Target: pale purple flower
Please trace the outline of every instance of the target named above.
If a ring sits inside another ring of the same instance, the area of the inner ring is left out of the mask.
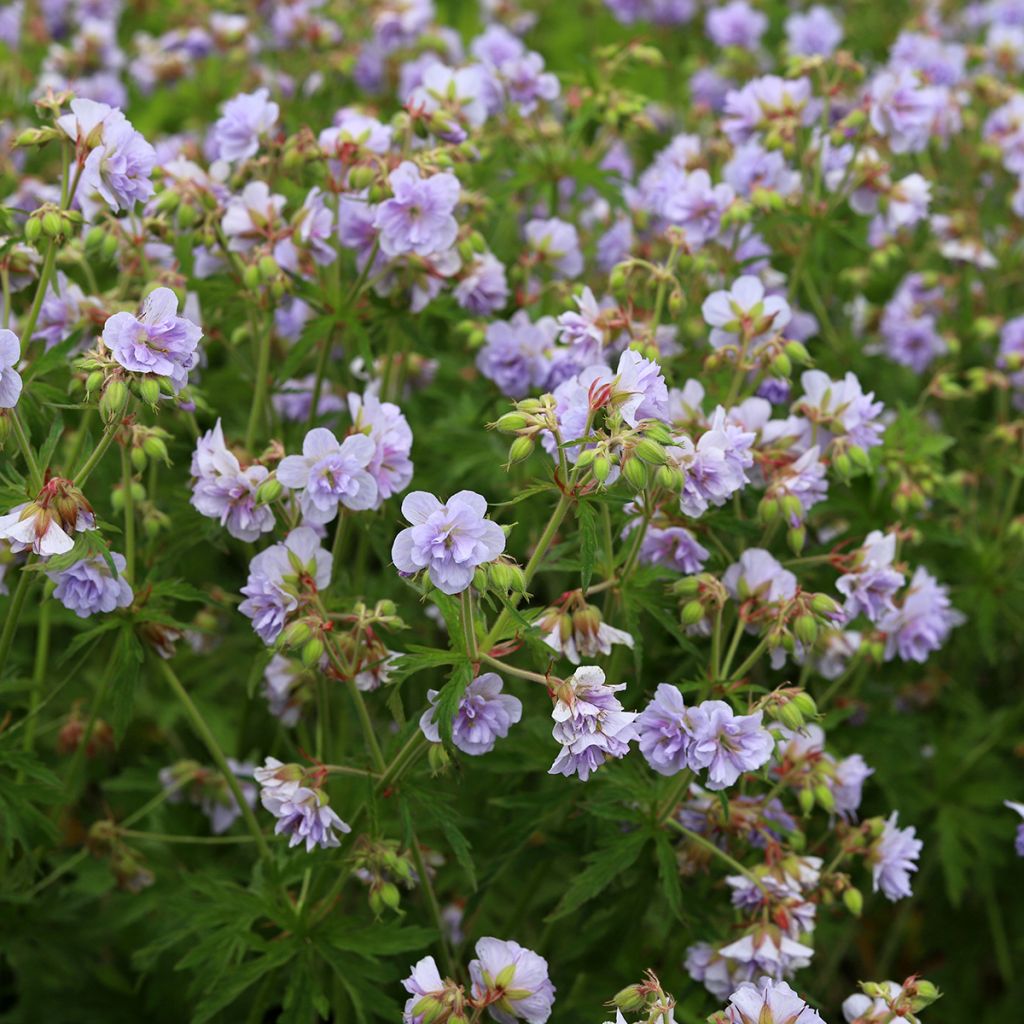
[[[790,53],[803,56],[829,56],[836,50],[843,38],[843,29],[836,17],[829,9],[821,5],[814,5],[805,11],[790,13],[785,22],[787,45]]]
[[[581,383],[588,387],[596,381],[610,379],[612,397],[614,406],[625,423],[635,429],[642,420],[653,420],[666,421],[668,413],[668,389],[658,362],[645,358],[631,348],[621,354],[614,375],[605,367],[590,367],[580,375]]]
[[[792,975],[798,970],[808,965],[813,955],[813,949],[772,928],[768,927],[748,934],[719,950],[720,955],[739,962],[745,967],[750,977],[766,975],[776,980]]]
[[[995,143],[1001,149],[1004,169],[1016,175],[1024,175],[1024,93],[1016,92],[1008,101],[990,114],[984,123],[983,134],[985,140]]]
[[[853,754],[835,763],[835,774],[826,780],[833,794],[836,813],[848,820],[853,818],[861,803],[863,782],[874,773],[874,769],[868,766],[860,754]]]
[[[788,196],[800,188],[800,174],[789,166],[782,152],[766,149],[756,140],[750,140],[737,147],[722,172],[724,181],[739,195],[750,197],[757,189],[775,192],[782,196]]]
[[[89,99],[78,98],[71,101],[71,112],[58,118],[57,124],[76,145],[80,160],[84,160],[77,194],[84,202],[87,214],[91,215],[101,201],[114,211],[131,209],[137,201],[146,201],[154,192],[150,177],[157,158],[154,149],[118,109]]]
[[[1015,851],[1018,857],[1024,857],[1024,820],[1017,827],[1015,838]],[[1014,811],[1024,819],[1024,803],[1004,800],[1004,805]]]
[[[487,672],[473,679],[467,687],[452,723],[452,742],[462,752],[476,756],[490,753],[497,739],[506,737],[510,727],[521,719],[523,705],[515,696],[502,693],[503,683],[497,673]],[[436,707],[439,691],[429,689],[427,695],[430,706],[420,717],[420,730],[431,743],[439,743],[441,738],[436,718]]]
[[[46,574],[57,584],[52,595],[80,618],[86,618],[94,614],[111,612],[118,608],[129,607],[134,597],[132,588],[122,574],[127,566],[123,555],[112,552],[110,556],[116,571],[116,576],[104,557],[97,555],[82,559],[67,569]]]
[[[267,702],[270,713],[280,721],[283,726],[290,727],[295,726],[301,717],[304,701],[298,694],[305,670],[301,664],[280,654],[275,654],[264,669],[262,693]]]
[[[804,395],[796,404],[796,409],[820,428],[813,436],[819,445],[826,448],[833,435],[843,436],[850,443],[865,449],[880,445],[884,427],[881,420],[884,409],[883,403],[875,401],[873,392],[864,393],[859,378],[849,371],[842,380],[834,380],[820,370],[807,370],[800,377]]]
[[[701,435],[696,445],[685,435],[676,436],[674,446],[667,449],[668,458],[684,473],[684,484],[680,496],[680,508],[688,517],[697,518],[704,514],[710,506],[720,507],[749,482],[745,471],[753,465],[751,447],[756,434],[725,422],[725,411],[718,406],[711,421],[710,428]]]
[[[377,452],[375,443],[365,434],[352,434],[339,443],[334,434],[326,428],[313,428],[304,437],[302,455],[285,456],[277,468],[277,479],[286,488],[300,492],[300,503],[304,518],[309,522],[322,524],[333,521],[340,505],[355,512],[370,509],[378,504],[378,490],[376,481],[367,468]]]
[[[560,340],[573,349],[581,367],[600,361],[604,347],[605,331],[601,321],[602,309],[589,286],[585,286],[581,294],[573,297],[579,311],[567,311],[557,318]]]
[[[549,1019],[556,991],[549,978],[547,960],[513,941],[486,937],[480,939],[475,946],[476,958],[468,964],[473,996],[478,999],[504,994],[488,1005],[488,1013],[500,1024],[514,1024],[518,1019],[530,1024],[544,1024]]]
[[[635,723],[639,748],[650,767],[660,774],[667,776],[676,774],[689,766],[688,755],[693,736],[687,731],[687,709],[682,695],[676,686],[663,683],[658,685],[654,697],[636,718]]]
[[[274,409],[282,419],[294,422],[307,422],[310,416],[317,375],[311,373],[299,378],[292,378],[279,383],[271,398]],[[344,401],[332,391],[322,386],[315,414],[319,417],[342,411],[345,407]],[[275,313],[275,321],[282,308],[279,306]]]
[[[948,343],[939,330],[937,321],[941,307],[942,293],[940,288],[928,288],[919,274],[909,274],[901,283],[895,294],[885,306],[879,328],[885,351],[889,358],[920,373],[936,358],[948,351]]]
[[[287,199],[282,195],[272,193],[266,182],[258,180],[247,183],[240,194],[233,196],[228,200],[221,222],[222,229],[228,240],[228,249],[233,252],[247,252],[263,242],[281,225],[281,215]]]
[[[686,574],[693,574],[701,572],[710,552],[699,543],[691,532],[683,527],[673,526],[665,527],[649,526],[642,541],[638,557],[641,563],[665,566]]]
[[[916,838],[916,829],[912,826],[901,830],[898,826],[898,812],[894,811],[886,821],[882,833],[875,841],[868,853],[868,861],[872,867],[873,890],[883,892],[887,899],[894,902],[912,895],[909,875],[918,869],[918,861],[924,843]]]
[[[239,604],[239,611],[252,620],[254,629],[266,645],[271,644],[281,632],[289,615],[299,606],[298,595],[308,581],[320,591],[329,585],[331,574],[331,555],[321,547],[319,538],[312,528],[304,526],[293,530],[283,542],[266,549],[255,556],[250,563],[247,584],[240,590],[246,599]]]
[[[527,222],[524,228],[524,236],[533,255],[538,258],[543,265],[549,267],[556,276],[568,279],[574,279],[582,272],[584,264],[577,231],[575,226],[557,218],[551,218],[546,220],[534,219]]]
[[[230,535],[244,541],[255,541],[261,534],[273,530],[275,521],[272,509],[266,505],[256,505],[256,494],[258,487],[270,474],[265,466],[254,464],[242,469],[238,459],[226,446],[219,418],[214,427],[198,439],[191,466],[191,474],[193,478],[191,503],[201,515],[218,520]]]
[[[222,115],[212,128],[213,146],[217,157],[227,161],[244,160],[257,154],[261,139],[266,137],[279,119],[280,109],[277,103],[269,99],[269,89],[261,88],[254,92],[239,94],[224,104]]]
[[[550,315],[532,323],[526,310],[519,309],[509,320],[494,320],[488,326],[485,333],[485,342],[477,355],[476,364],[482,374],[497,385],[503,394],[511,398],[523,398],[532,390],[546,388],[551,368],[551,354],[554,347],[557,324]]]
[[[871,126],[882,136],[886,138],[894,153],[918,152],[926,148],[940,110],[947,100],[944,90],[923,84],[916,73],[907,69],[881,71],[870,83],[868,93],[870,104],[869,114]]]
[[[392,549],[392,559],[400,573],[412,575],[426,568],[434,586],[448,595],[459,594],[470,586],[476,567],[495,559],[505,549],[505,534],[499,525],[485,518],[488,504],[482,496],[472,491],[464,490],[455,494],[444,504],[436,497],[424,491],[413,491],[405,497],[402,506],[403,516],[413,525],[397,534]]]
[[[758,548],[749,548],[744,551],[739,560],[728,568],[722,578],[723,584],[734,600],[744,601],[752,599],[765,604],[788,600],[796,594],[797,582],[795,575],[784,568],[768,551]]]
[[[20,504],[4,515],[0,516],[0,540],[7,540],[13,553],[29,550],[43,557],[65,553],[74,547],[73,533],[96,529],[95,517],[84,497],[71,481],[58,477],[51,477],[33,501]]]
[[[660,213],[667,221],[683,230],[687,247],[691,250],[698,249],[718,235],[722,216],[734,200],[735,194],[731,186],[723,183],[713,184],[707,170],[697,169],[683,175],[670,191],[661,206]]]
[[[544,70],[544,60],[540,54],[531,51],[504,61],[499,68],[499,75],[509,100],[517,105],[520,115],[527,116],[534,112],[541,101],[551,101],[557,98],[560,92],[560,84],[557,76]]]
[[[951,605],[947,586],[941,584],[923,567],[917,567],[901,605],[884,615],[877,624],[887,636],[885,656],[888,661],[896,656],[905,661],[924,663],[930,654],[943,646],[954,628],[966,621],[965,616]]]
[[[299,786],[293,789],[264,788],[260,795],[263,806],[278,819],[274,833],[290,835],[289,848],[304,842],[308,853],[318,846],[323,849],[340,846],[340,841],[335,832],[348,833],[352,830],[328,805],[326,795],[320,790]]]
[[[885,988],[886,997],[878,996],[873,998],[861,993],[855,993],[843,1001],[842,1010],[845,1020],[850,1024],[883,1024],[887,1017],[892,1017],[890,1006],[900,995],[903,989],[901,985],[893,981],[879,983]]]
[[[476,66],[454,69],[435,61],[424,71],[421,84],[413,90],[407,104],[428,114],[437,114],[436,118],[428,121],[434,134],[450,143],[460,143],[466,140],[470,131],[484,125],[488,112],[484,98],[485,86],[483,68]]]
[[[734,47],[746,50],[753,50],[759,45],[761,37],[767,28],[768,20],[764,13],[754,8],[745,0],[730,0],[730,2],[712,7],[707,13],[705,23],[708,36],[719,47]]]
[[[0,329],[0,409],[12,409],[17,405],[22,389],[22,379],[17,367],[20,360],[20,340],[10,329]]]
[[[774,746],[774,738],[762,725],[762,711],[747,715],[736,715],[729,704],[723,701],[710,700],[688,710],[686,718],[687,730],[693,738],[687,754],[688,764],[693,769],[708,769],[707,787],[712,790],[720,790],[733,785],[744,772],[756,770],[770,759]]]
[[[792,314],[789,304],[783,297],[772,295],[766,296],[764,286],[759,278],[752,275],[743,275],[734,282],[729,290],[723,290],[712,293],[704,300],[701,309],[704,320],[711,328],[710,343],[715,348],[740,344],[740,337],[747,334],[752,345],[783,329],[790,321]]]
[[[399,407],[392,402],[382,402],[374,395],[367,392],[362,396],[350,391],[348,396],[349,410],[355,431],[367,435],[373,443],[374,451],[366,467],[377,488],[376,508],[389,498],[405,489],[412,480],[413,464],[410,458],[413,436],[407,420]]]
[[[445,986],[433,957],[427,956],[418,961],[413,967],[411,975],[402,981],[403,986],[411,997],[406,1001],[403,1013],[403,1024],[419,1024],[423,1019],[423,1013],[415,1014],[413,1009],[427,996],[437,996],[444,992]]]
[[[102,340],[116,361],[127,370],[167,378],[177,392],[187,384],[188,373],[198,362],[198,344],[203,335],[201,328],[190,320],[177,314],[178,298],[170,288],[160,287],[151,292],[144,300],[140,317],[127,312],[117,313],[107,319],[103,329]]]
[[[634,723],[637,713],[625,711],[615,693],[625,688],[625,684],[607,685],[603,670],[594,666],[582,666],[556,690],[552,717],[555,722],[552,733],[555,740],[562,744],[562,749],[549,770],[549,774],[578,775],[583,782],[607,760],[624,757],[629,749],[629,743],[638,738]]]
[[[836,583],[837,590],[846,597],[844,609],[849,619],[863,613],[871,622],[877,623],[886,615],[895,611],[893,597],[904,582],[904,574],[893,567],[896,549],[896,536],[892,533],[883,534],[876,530],[869,533],[857,554],[851,571],[840,577]]]
[[[337,257],[337,252],[331,242],[336,234],[333,211],[327,206],[324,195],[319,187],[313,187],[307,195],[302,207],[293,220],[296,228],[292,241],[294,245],[308,251],[314,263],[321,266],[330,265]],[[295,270],[295,266],[290,266],[287,259],[278,259],[286,269]],[[275,253],[282,252],[281,246],[275,248]]]
[[[796,498],[800,504],[800,511],[792,510],[788,518],[789,525],[796,526],[800,524],[811,508],[826,499],[828,486],[825,466],[820,459],[819,447],[814,445],[792,462],[775,470],[771,477],[771,481],[766,493],[771,499],[779,500],[789,497]]]
[[[574,665],[579,665],[581,657],[594,658],[600,655],[609,656],[613,645],[623,645],[632,650],[635,641],[629,632],[613,627],[601,620],[600,613],[596,608],[590,608],[571,616],[572,628],[566,634],[562,628],[563,615],[553,616],[553,625],[544,634],[543,639],[545,644],[557,653],[561,654]]]
[[[889,57],[890,66],[895,69],[907,69],[919,72],[928,85],[955,86],[963,79],[967,57],[966,47],[956,43],[948,43],[933,35],[916,32],[902,31],[892,45]]]
[[[786,982],[774,980],[763,976],[756,984],[744,982],[730,995],[730,1003],[724,1012],[727,1024],[825,1024],[818,1012],[810,1007]]]
[[[87,305],[96,306],[95,300],[88,300],[80,287],[68,279],[63,272],[58,271],[51,281],[40,309],[39,316],[33,336],[33,340],[42,339],[47,351],[66,338],[75,328],[82,316]]]
[[[725,97],[722,127],[728,137],[735,143],[743,143],[778,122],[786,127],[808,123],[813,117],[815,110],[811,102],[812,92],[808,78],[784,79],[776,75],[766,75],[751,80],[737,90],[730,91]]]
[[[476,315],[492,315],[506,306],[510,294],[504,264],[488,251],[477,255],[464,269],[463,273],[453,290],[453,295],[462,308]]]
[[[405,161],[388,176],[393,195],[377,207],[374,224],[380,233],[380,248],[388,257],[411,253],[424,256],[450,248],[456,239],[459,227],[453,213],[459,199],[461,186],[455,175],[445,172],[422,178],[415,164]]]

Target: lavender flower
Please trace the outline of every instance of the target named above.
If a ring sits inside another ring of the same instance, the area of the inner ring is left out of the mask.
[[[423,178],[415,164],[406,161],[388,175],[393,197],[380,204],[376,211],[374,225],[380,233],[380,248],[388,257],[410,253],[425,256],[450,248],[456,238],[458,225],[453,213],[461,192],[460,182],[453,174],[446,172]]]
[[[803,12],[792,12],[785,21],[788,50],[793,54],[804,56],[830,56],[839,45],[843,37],[843,28],[833,13],[825,6],[815,5]]]
[[[51,477],[33,501],[17,505],[7,514],[0,516],[0,539],[8,542],[13,553],[28,550],[43,557],[67,553],[74,547],[73,533],[96,529],[95,517],[89,504],[71,481],[58,477]]]
[[[524,398],[531,390],[545,388],[551,369],[551,358],[557,326],[553,318],[544,316],[534,324],[525,310],[518,310],[509,321],[497,320],[489,324],[485,333],[485,343],[477,355],[476,363],[481,373],[496,384],[504,394],[511,398]]]
[[[268,663],[263,676],[263,696],[267,700],[269,712],[288,728],[297,724],[301,716],[305,699],[301,691],[302,683],[306,673],[304,667],[298,662],[276,653]]]
[[[705,23],[709,38],[719,47],[734,47],[746,50],[756,49],[768,25],[768,19],[763,13],[755,9],[745,0],[730,0],[730,2],[714,7],[708,11]]]
[[[531,51],[511,58],[502,62],[499,71],[500,78],[510,100],[517,104],[520,115],[527,116],[534,112],[540,101],[551,101],[557,98],[560,92],[560,82],[554,74],[544,71],[544,61],[540,54]]]
[[[67,569],[46,574],[57,584],[52,595],[80,618],[86,618],[98,613],[106,613],[131,605],[134,596],[132,588],[122,574],[126,568],[126,561],[123,555],[111,552],[110,557],[117,574],[101,555],[82,559]]]
[[[224,104],[222,116],[214,125],[212,131],[212,145],[217,157],[230,162],[246,159],[255,155],[259,148],[261,138],[265,137],[278,121],[280,111],[277,103],[270,100],[268,88],[260,88],[254,92],[239,94]]]
[[[942,648],[953,628],[965,622],[965,617],[950,604],[947,587],[941,584],[922,567],[917,567],[901,605],[883,616],[878,623],[880,629],[887,634],[885,655],[887,660],[898,655],[902,660],[924,663],[931,652]]]
[[[20,360],[20,342],[17,336],[11,331],[7,329],[0,329],[0,409],[12,409],[17,405],[22,389],[22,378],[16,367]]]
[[[814,434],[815,442],[824,449],[828,447],[832,435],[843,436],[851,444],[867,449],[881,444],[884,427],[880,421],[884,408],[883,404],[874,400],[874,392],[864,393],[857,376],[849,371],[842,380],[832,380],[823,371],[809,370],[800,375],[805,395],[797,402],[795,408],[809,419],[818,429]]]
[[[888,139],[890,146],[895,153],[918,152],[926,148],[938,113],[947,100],[943,90],[923,85],[915,73],[907,69],[880,72],[871,82],[868,92],[870,103],[870,124],[879,134]]]
[[[467,311],[476,315],[491,315],[504,308],[508,301],[509,293],[505,266],[491,252],[485,252],[475,256],[466,268],[452,292],[456,300]]]
[[[711,328],[710,343],[715,349],[739,344],[741,335],[747,337],[754,346],[769,335],[780,331],[789,323],[792,313],[786,300],[777,296],[766,296],[762,282],[754,275],[743,275],[736,280],[730,289],[714,292],[705,299],[701,309],[704,320]]]
[[[274,787],[261,790],[260,796],[263,807],[278,819],[274,833],[290,835],[289,848],[305,842],[307,854],[318,846],[324,849],[340,846],[340,841],[334,830],[344,833],[351,833],[351,828],[328,806],[326,794],[321,790],[298,786],[292,788]]]
[[[722,578],[723,584],[734,599],[741,601],[753,600],[766,604],[789,600],[795,595],[797,588],[796,577],[782,566],[767,550],[756,548],[749,548],[741,555],[739,560],[728,568]]]
[[[894,902],[912,895],[909,875],[917,870],[917,862],[924,844],[916,838],[916,830],[913,826],[903,829],[898,828],[898,812],[894,811],[886,821],[882,832],[868,852],[868,860],[872,867],[873,888],[875,892],[881,890],[887,899]]]
[[[1024,820],[1017,827],[1015,839],[1015,851],[1018,857],[1024,857]],[[1004,805],[1017,813],[1024,819],[1024,804],[1007,800],[1005,800]]]
[[[895,612],[893,597],[904,581],[903,573],[893,568],[896,546],[896,534],[883,534],[877,530],[869,533],[856,556],[852,571],[841,576],[836,583],[836,589],[846,597],[845,612],[850,619],[860,614],[866,615],[870,621],[878,623],[884,615]]]
[[[250,563],[247,584],[240,590],[246,599],[239,604],[239,611],[252,620],[254,629],[266,645],[273,643],[283,628],[287,618],[299,605],[299,595],[310,583],[317,589],[323,589],[329,584],[331,573],[331,555],[321,548],[318,536],[311,527],[299,527],[291,532],[283,543],[276,544],[255,556]]]
[[[187,384],[188,373],[198,362],[197,346],[203,335],[202,330],[190,320],[177,314],[178,300],[172,289],[161,287],[155,289],[145,298],[139,318],[128,312],[116,313],[106,321],[101,338],[117,362],[127,370],[167,378],[177,393]]]
[[[625,688],[625,684],[607,685],[603,670],[593,666],[579,667],[556,691],[552,717],[556,723],[551,734],[562,745],[562,749],[549,770],[549,774],[578,775],[583,782],[607,760],[624,757],[628,751],[630,742],[638,738],[634,723],[637,713],[624,711],[614,693]]]
[[[479,940],[475,947],[476,957],[468,966],[474,999],[487,999],[490,1016],[501,1024],[514,1024],[518,1019],[530,1024],[544,1024],[550,1016],[556,989],[549,979],[547,960],[513,941],[486,937]]]
[[[756,435],[726,423],[724,410],[719,407],[713,416],[710,427],[698,440],[696,445],[685,435],[676,436],[674,447],[667,449],[669,458],[684,475],[684,483],[680,498],[680,509],[688,516],[697,518],[704,514],[710,506],[720,507],[749,482],[745,471],[753,465],[753,456],[750,449]]]
[[[592,606],[585,606],[572,614],[553,608],[539,618],[536,624],[543,634],[544,642],[553,650],[567,658],[572,664],[579,665],[581,657],[592,658],[602,655],[609,656],[613,645],[623,645],[631,649],[634,645],[633,637],[627,632],[608,625],[603,621],[599,610]]]
[[[377,485],[377,502],[373,507],[378,507],[386,500],[406,488],[411,481],[413,473],[413,464],[410,458],[413,435],[406,418],[398,406],[390,402],[382,402],[370,392],[360,396],[353,392],[347,397],[354,430],[367,435],[374,444],[374,451],[366,468]]]
[[[490,753],[497,739],[506,737],[510,727],[521,719],[522,703],[514,696],[502,693],[503,683],[497,674],[491,672],[475,677],[467,687],[452,723],[452,743],[465,753],[476,756]],[[420,717],[420,729],[431,743],[440,743],[440,733],[436,718],[436,707],[439,691],[428,690],[427,696],[431,706]]]
[[[413,967],[411,975],[401,983],[411,997],[406,1001],[403,1013],[403,1024],[421,1024],[424,1018],[424,1010],[416,1011],[425,1001],[429,1007],[433,1003],[440,1005],[440,997],[444,994],[446,986],[440,975],[435,961],[432,956],[427,956],[418,961]]]
[[[505,549],[505,535],[500,526],[485,518],[487,503],[481,495],[471,491],[460,491],[443,504],[438,498],[426,492],[416,490],[405,497],[402,506],[402,513],[412,526],[401,531],[395,539],[392,550],[392,559],[400,573],[412,575],[426,568],[433,584],[444,593],[452,595],[460,593],[470,586],[477,566],[493,560]]]
[[[544,265],[550,268],[556,276],[570,280],[578,276],[583,270],[583,256],[580,248],[578,235],[575,226],[557,218],[544,220],[536,219],[527,222],[524,228],[524,235],[533,256]]]
[[[309,522],[323,524],[332,521],[336,516],[340,505],[357,512],[372,508],[378,503],[377,482],[367,469],[377,452],[374,442],[364,434],[352,434],[339,443],[333,432],[325,428],[313,428],[304,437],[302,455],[286,456],[277,467],[277,478],[284,487],[300,492],[300,503],[304,517]]]
[[[725,1008],[723,1022],[730,1024],[825,1024],[820,1015],[813,1009],[784,981],[776,981],[764,976],[755,984],[744,982],[731,994],[729,1006]]]
[[[257,490],[270,473],[264,465],[252,464],[243,470],[237,457],[225,445],[220,419],[214,427],[199,439],[192,459],[191,472],[193,478],[191,504],[202,515],[218,520],[230,535],[244,541],[254,541],[263,533],[272,531],[275,522],[273,510],[266,505],[257,505]]]
[[[642,541],[638,556],[641,563],[665,566],[688,575],[701,572],[710,554],[686,528],[674,526],[665,527],[649,526]]]
[[[656,688],[655,696],[635,720],[635,727],[638,734],[639,748],[650,767],[660,774],[668,776],[676,774],[689,766],[688,755],[693,736],[687,731],[687,710],[682,695],[677,687],[663,683]]]
[[[90,216],[101,201],[114,211],[131,209],[137,201],[146,201],[154,192],[150,177],[156,158],[154,149],[118,109],[89,99],[79,98],[71,101],[71,112],[57,119],[58,127],[74,142],[82,168],[78,191]]]
[[[689,766],[695,769],[708,769],[707,787],[712,790],[720,790],[733,785],[744,772],[753,771],[768,762],[774,748],[774,741],[771,735],[762,725],[762,712],[747,715],[736,715],[728,703],[711,699],[687,711],[687,725],[693,741],[687,755]]]

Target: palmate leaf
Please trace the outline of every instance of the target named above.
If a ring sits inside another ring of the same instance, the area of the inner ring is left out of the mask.
[[[61,780],[32,755],[15,745],[20,742],[20,733],[0,734],[0,847],[8,857],[17,845],[28,853],[39,840],[55,841],[57,830],[50,817],[39,808],[39,804],[49,804],[58,799],[61,791]]]
[[[436,705],[435,720],[438,726],[441,739],[446,747],[451,747],[453,721],[458,710],[460,702],[473,676],[472,664],[466,659],[455,666],[449,680],[439,692]]]

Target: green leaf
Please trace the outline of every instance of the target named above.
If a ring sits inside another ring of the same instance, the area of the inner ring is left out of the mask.
[[[550,922],[558,920],[572,913],[585,903],[594,898],[609,886],[611,882],[635,862],[649,837],[648,833],[638,830],[617,837],[611,844],[587,856],[588,867],[575,876],[553,912],[545,919]]]
[[[656,852],[658,863],[659,880],[661,884],[661,888],[667,904],[673,915],[679,919],[683,919],[682,906],[682,889],[680,879],[679,866],[674,848],[665,829],[660,829],[655,836]]]
[[[111,724],[118,742],[122,737],[133,715],[135,694],[140,668],[144,658],[143,648],[130,625],[125,624],[117,638],[109,671],[111,675]]]
[[[441,739],[447,748],[451,743],[453,721],[458,710],[460,702],[473,676],[472,664],[466,659],[455,667],[448,681],[440,691],[436,703],[435,720],[438,726]]]
[[[576,516],[579,529],[580,551],[581,588],[585,591],[590,585],[598,549],[600,545],[598,521],[598,515],[592,503],[585,501],[579,501],[576,507]]]

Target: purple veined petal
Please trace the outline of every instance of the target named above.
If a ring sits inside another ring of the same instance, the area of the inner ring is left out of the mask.
[[[415,525],[424,524],[432,514],[443,508],[442,504],[434,495],[424,491],[412,491],[403,500],[401,509],[403,517],[409,522]]]
[[[160,324],[172,319],[177,313],[178,303],[177,296],[170,288],[160,287],[151,292],[144,300],[140,321],[149,325]]]
[[[475,566],[462,566],[455,563],[450,563],[442,565],[432,564],[429,570],[430,577],[435,586],[444,593],[450,596],[459,594],[466,590],[472,582],[475,570]]]
[[[476,492],[469,490],[465,490],[455,493],[449,500],[448,504],[451,506],[458,504],[468,508],[475,514],[479,516],[484,516],[487,511],[487,501],[483,496]]]
[[[20,357],[20,341],[13,331],[6,329],[0,329],[0,368],[5,366],[10,367],[15,367]]]
[[[363,469],[352,474],[352,478],[358,489],[354,495],[349,495],[342,498],[342,504],[354,511],[361,511],[373,508],[377,504],[378,496],[378,490],[377,483],[371,475]]]
[[[498,524],[490,520],[485,520],[479,525],[482,532],[480,543],[488,556],[481,561],[491,561],[496,558],[504,551],[506,544],[506,537],[504,532]]]
[[[400,572],[410,574],[417,572],[425,566],[413,560],[413,538],[411,529],[407,529],[400,532],[394,540],[392,548],[392,562]]]
[[[22,377],[15,368],[0,369],[0,408],[10,409],[16,406],[22,390]]]
[[[376,451],[376,446],[371,438],[364,434],[360,433],[351,435],[345,438],[340,447],[340,453],[344,458],[349,459],[361,466],[366,466],[372,459]]]

